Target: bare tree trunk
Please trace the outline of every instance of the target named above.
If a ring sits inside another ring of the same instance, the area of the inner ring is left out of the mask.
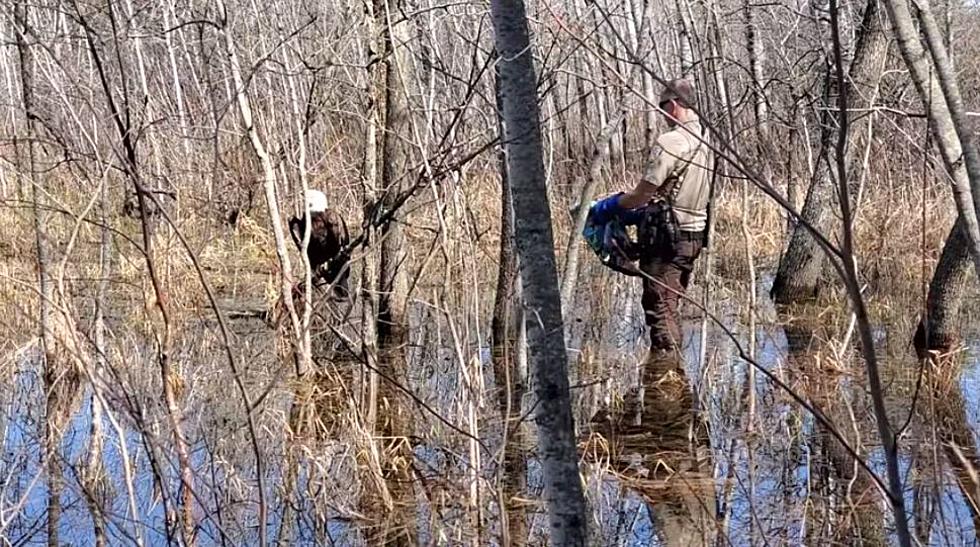
[[[48,474],[47,539],[49,547],[59,547],[59,530],[63,476],[60,458],[59,441],[60,437],[56,409],[60,406],[58,385],[61,367],[54,345],[52,307],[54,288],[50,275],[47,240],[45,230],[47,216],[41,202],[40,181],[35,178],[37,173],[35,150],[35,125],[33,69],[34,65],[33,53],[28,46],[27,37],[32,34],[26,2],[18,1],[14,7],[17,49],[20,63],[21,95],[24,109],[27,147],[27,166],[26,173],[31,189],[37,271],[40,296],[39,337],[41,343],[44,385],[45,409],[43,452]]]
[[[689,77],[693,71],[695,63],[691,32],[691,24],[686,15],[679,2],[675,2],[677,19],[677,25],[678,55],[680,62],[680,77]]]
[[[515,218],[515,231],[525,305],[528,311],[527,324],[533,384],[536,397],[535,412],[539,444],[538,456],[542,465],[551,543],[565,546],[584,545],[587,537],[587,513],[579,472],[567,371],[567,358],[564,345],[562,319],[550,210],[545,183],[542,156],[538,101],[525,7],[522,0],[492,0],[491,7],[496,46],[502,60],[500,67],[505,126],[504,140],[508,175],[511,184]]]
[[[234,97],[237,103],[240,116],[251,146],[261,165],[263,177],[263,187],[276,246],[276,251],[280,267],[280,296],[287,310],[293,330],[292,342],[297,355],[297,375],[303,375],[310,369],[310,350],[308,333],[304,336],[308,326],[302,323],[302,318],[295,309],[292,293],[293,284],[292,265],[287,249],[287,245],[276,195],[276,172],[271,158],[260,136],[253,117],[251,99],[247,91],[236,51],[236,47],[228,23],[228,16],[223,0],[218,0],[218,6],[221,18],[226,51],[230,60],[230,66],[235,87]],[[308,300],[311,293],[307,285],[305,293]],[[303,239],[309,239],[307,234]]]
[[[364,427],[373,445],[365,458],[370,488],[360,502],[364,514],[373,515],[383,508],[387,513],[392,504],[391,496],[383,477],[381,455],[375,456],[381,450],[375,440],[378,430],[379,373],[378,350],[378,273],[379,251],[376,246],[378,230],[365,223],[365,242],[367,246],[362,263],[361,278],[361,351],[364,364],[361,386],[361,411],[364,418]],[[361,199],[364,217],[369,219],[377,205],[384,154],[380,137],[385,128],[386,66],[380,61],[385,52],[382,33],[379,29],[383,23],[376,14],[374,0],[365,0],[363,5],[366,23],[365,36],[368,94],[362,169]],[[384,540],[384,530],[369,529],[365,534],[365,541],[379,543]]]
[[[411,129],[410,111],[405,86],[413,80],[404,73],[411,67],[405,58],[410,29],[406,23],[398,21],[403,15],[396,6],[391,6],[384,0],[376,0],[375,11],[387,18],[382,24],[384,54],[381,60],[385,68],[384,94],[385,122],[379,145],[383,148],[380,177],[383,207],[391,207],[404,186],[403,182],[409,169],[407,142]],[[407,329],[407,278],[403,264],[406,258],[405,241],[402,229],[405,214],[398,212],[382,229],[378,322],[379,348],[384,361],[381,366],[390,366],[398,372],[403,366]]]
[[[584,66],[587,70],[586,74],[591,76],[592,92],[595,103],[596,116],[591,119],[597,119],[600,127],[606,127],[610,109],[613,103],[611,82],[618,81],[614,74],[616,65],[612,63],[597,61],[596,56],[584,51]],[[609,51],[610,46],[609,41],[606,37],[604,17],[598,8],[591,11],[593,25],[595,26],[595,40],[599,48],[604,51]],[[591,156],[592,135],[588,129],[589,117],[583,112],[582,129],[583,140],[581,144],[583,152],[582,161]],[[610,137],[610,156],[614,158],[617,154],[615,138]],[[619,128],[613,128],[613,133]],[[578,2],[573,3],[578,7]]]
[[[412,451],[408,440],[412,422],[404,395],[392,381],[407,387],[406,349],[408,337],[406,254],[406,242],[402,229],[404,212],[398,211],[382,228],[380,234],[381,250],[378,273],[377,326],[378,368],[390,379],[379,383],[378,397],[388,405],[378,416],[379,433],[389,445],[383,451],[388,457],[381,465],[395,504],[381,537],[371,540],[386,544],[406,545],[415,543],[412,459]],[[404,18],[401,1],[372,0],[376,26],[379,66],[373,83],[375,99],[383,110],[383,129],[378,140],[377,164],[380,168],[376,187],[381,191],[380,203],[387,209],[394,207],[410,168],[408,144],[412,124],[407,86],[413,81],[406,52],[412,35],[409,23]]]
[[[952,178],[954,197],[970,241],[970,252],[976,269],[980,273],[980,226],[977,221],[977,203],[980,198],[980,160],[968,137],[956,80],[943,47],[929,27],[927,16],[923,22],[933,60],[938,63],[935,72],[919,39],[919,33],[913,21],[907,0],[883,0],[896,35],[899,48],[914,83],[927,110],[931,127],[945,165]]]
[[[103,458],[104,436],[102,400],[98,392],[99,386],[91,382],[91,427],[87,460],[84,473],[85,487],[88,492],[90,511],[92,516],[96,547],[104,547],[107,543],[105,510],[107,485]],[[94,340],[95,348],[94,364],[95,378],[99,378],[108,365],[106,361],[107,351],[105,336],[105,307],[108,300],[108,288],[112,265],[111,255],[112,247],[108,221],[108,181],[103,180],[99,207],[102,226],[100,233],[100,277],[95,300]]]
[[[129,99],[124,96],[121,109],[117,104],[116,97],[110,82],[96,44],[98,38],[93,28],[84,18],[84,13],[76,2],[73,9],[85,30],[86,44],[94,64],[109,112],[122,148],[123,169],[133,186],[137,199],[142,239],[142,253],[153,295],[152,300],[147,303],[147,310],[154,310],[157,359],[160,369],[164,404],[174,439],[174,449],[177,456],[181,485],[180,519],[182,539],[187,546],[196,545],[194,511],[194,481],[188,444],[183,431],[183,417],[176,388],[182,381],[171,360],[173,335],[170,305],[168,295],[161,280],[155,258],[153,242],[153,226],[150,216],[150,203],[147,198],[148,192],[142,180],[135,136],[138,130],[130,125]],[[112,18],[111,4],[108,11]],[[121,58],[117,57],[117,61],[121,64]]]
[[[515,252],[513,207],[505,154],[502,146],[497,154],[501,179],[500,204],[501,208],[499,262],[497,282],[491,326],[492,354],[495,381],[498,392],[498,406],[504,421],[504,445],[503,450],[501,514],[504,522],[501,528],[503,536],[502,546],[525,545],[528,538],[527,508],[518,500],[527,490],[526,428],[521,421],[525,379],[518,369],[514,348],[516,304],[517,259]],[[498,127],[501,136],[506,132],[503,117],[503,99],[501,91],[499,72],[495,70],[494,89],[496,99]]]
[[[974,209],[974,217],[980,216],[980,152],[977,148],[973,129],[966,118],[966,110],[959,88],[957,75],[951,59],[944,44],[944,39],[936,21],[928,0],[916,0],[915,4],[927,48],[934,62],[939,83],[949,111],[949,115],[956,135],[960,141],[962,149],[961,161],[965,164],[969,177]],[[980,276],[980,238],[974,238],[974,256],[978,274]],[[980,231],[974,233],[980,236]]]
[[[909,20],[907,5],[903,2],[888,3],[901,50],[922,98],[929,111],[931,126],[947,168],[954,182],[954,194],[959,212],[956,222],[947,239],[929,287],[925,315],[920,322],[913,337],[916,350],[920,357],[925,357],[929,352],[948,353],[958,341],[959,335],[955,324],[967,285],[971,254],[975,268],[980,272],[980,242],[977,238],[976,214],[980,188],[980,161],[974,141],[965,121],[963,102],[960,96],[956,77],[939,29],[927,2],[923,0],[917,3],[919,20],[938,76],[938,85]]]
[[[838,116],[841,121],[835,150],[836,164],[834,168],[837,185],[837,196],[842,219],[842,263],[840,268],[860,336],[862,353],[865,361],[869,390],[879,438],[882,444],[889,485],[888,499],[894,518],[897,540],[902,547],[911,547],[911,540],[905,508],[904,491],[899,465],[898,436],[892,428],[885,406],[885,394],[881,379],[870,321],[859,283],[854,245],[853,226],[853,216],[848,185],[848,143],[850,115],[848,114],[849,98],[848,86],[841,85],[837,103]],[[833,42],[834,66],[838,81],[844,81],[844,64],[841,47],[839,13],[837,0],[830,0],[831,33]]]
[[[930,284],[926,301],[926,314],[919,323],[913,337],[914,347],[919,357],[924,359],[930,352],[949,353],[959,341],[961,329],[957,322],[964,295],[967,289],[971,271],[970,244],[962,214],[957,219],[947,238]]]
[[[640,70],[642,81],[642,90],[646,103],[644,121],[644,144],[646,152],[651,150],[656,143],[659,113],[651,105],[658,103],[652,71]],[[650,0],[642,0],[642,17],[639,31],[638,42],[639,48],[636,53],[644,60],[649,56],[648,52],[659,56],[656,43],[651,32],[655,19],[654,11],[657,3]]]
[[[593,93],[596,95],[599,127],[605,127],[614,104],[625,105],[625,95],[622,86],[611,85],[612,82],[622,81],[631,68],[629,61],[636,53],[635,49],[624,43],[624,38],[610,22],[607,14],[597,6],[590,9],[594,28],[594,37],[595,47],[610,57],[598,60],[596,55],[585,51],[586,65],[588,69],[587,76],[593,78]],[[625,172],[626,136],[626,119],[624,115],[618,126],[614,127],[609,146],[613,164],[618,164]],[[595,147],[587,144],[595,140],[586,128],[586,132],[590,138],[583,142],[583,159],[591,156],[591,150]],[[622,52],[623,47],[630,51]]]
[[[579,255],[582,247],[581,236],[587,220],[589,208],[601,179],[602,166],[609,159],[610,141],[623,116],[622,111],[604,126],[596,138],[589,166],[588,178],[582,188],[575,214],[575,221],[566,246],[565,262],[561,280],[561,306],[566,316],[570,316],[575,303],[573,294],[577,285],[579,270]]]
[[[377,201],[380,167],[384,153],[379,146],[379,134],[384,128],[384,66],[376,60],[384,53],[378,29],[378,23],[372,0],[366,0],[364,4],[366,27],[364,40],[366,52],[365,64],[369,66],[368,77],[368,94],[361,176],[361,200],[364,218],[369,218]],[[362,290],[361,294],[362,308],[361,320],[362,326],[361,339],[363,359],[367,366],[362,405],[367,430],[373,434],[376,426],[377,396],[378,377],[376,372],[377,368],[377,254],[374,250],[375,230],[368,226],[366,235],[367,248],[362,265]]]
[[[753,7],[750,0],[743,0],[742,6],[745,19],[745,37],[749,60],[750,70],[752,77],[752,90],[755,121],[757,128],[757,134],[763,138],[767,133],[768,104],[763,89],[763,69],[765,49],[759,46],[758,39],[759,39],[754,18]],[[760,142],[760,146],[765,146]]]
[[[833,141],[836,127],[843,121],[831,107],[835,95],[847,91],[857,96],[869,95],[864,90],[877,88],[874,79],[878,77],[876,68],[885,50],[887,44],[882,25],[879,0],[868,0],[863,16],[858,38],[846,81],[839,81],[832,71],[828,72],[825,87],[825,102],[827,109],[821,118],[820,154],[815,165],[813,179],[801,213],[802,219],[823,233],[830,233],[834,221],[835,197],[831,165],[835,163]],[[781,258],[771,291],[774,300],[780,304],[790,304],[805,301],[817,296],[820,286],[821,274],[828,259],[806,227],[799,223],[794,228],[788,247]],[[845,164],[852,170],[861,159],[863,147],[855,144],[848,148]],[[852,128],[847,138],[852,141],[861,134],[854,124],[846,124]],[[846,117],[852,119],[857,115],[849,112]]]
[[[577,109],[578,117],[577,124],[579,128],[578,135],[579,141],[575,149],[570,149],[570,154],[577,168],[588,157],[589,147],[589,134],[587,122],[589,110],[588,105],[589,101],[585,83],[585,73],[598,79],[600,73],[596,69],[593,57],[584,50],[574,57],[573,64],[577,74],[569,77],[574,78],[575,91],[577,95]],[[605,115],[605,107],[602,98],[602,91],[593,86],[592,93],[596,102],[598,114],[601,120]],[[577,20],[585,20],[581,4],[575,0],[572,4],[573,12]],[[593,20],[597,22],[597,15],[593,14]]]
[[[823,268],[828,258],[820,248],[819,244],[802,224],[795,223],[789,243],[780,260],[770,293],[773,299],[779,304],[788,305],[808,301],[818,296]],[[800,213],[802,218],[825,233],[833,218],[833,183],[827,162],[831,161],[829,148],[832,135],[829,124],[826,129],[821,129],[821,139],[820,150],[803,207]]]

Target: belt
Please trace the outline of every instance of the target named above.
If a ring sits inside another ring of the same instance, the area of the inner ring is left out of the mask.
[[[695,232],[680,230],[678,234],[678,239],[682,240],[691,241],[695,241],[703,239],[703,230],[697,231]]]

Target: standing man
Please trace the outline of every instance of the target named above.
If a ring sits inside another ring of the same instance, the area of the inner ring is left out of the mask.
[[[604,223],[615,217],[624,217],[640,208],[647,208],[640,232],[640,270],[644,273],[642,303],[647,324],[650,328],[651,354],[680,350],[682,334],[677,317],[679,297],[687,288],[695,262],[704,244],[713,160],[706,133],[701,126],[699,118],[692,108],[697,102],[691,81],[680,79],[669,82],[660,98],[659,107],[666,117],[669,130],[658,137],[656,145],[650,152],[646,171],[637,186],[628,192],[620,192],[595,203],[590,211],[596,223]]]

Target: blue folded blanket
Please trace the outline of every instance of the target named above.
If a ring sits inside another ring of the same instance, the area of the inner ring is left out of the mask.
[[[596,223],[591,213],[588,215],[583,233],[584,239],[603,264],[620,273],[632,276],[640,276],[641,274],[634,263],[638,258],[638,248],[637,243],[631,240],[627,231],[626,227],[639,225],[643,218],[643,208],[626,211],[604,224]]]

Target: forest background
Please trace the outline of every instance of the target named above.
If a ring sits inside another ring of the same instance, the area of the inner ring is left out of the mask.
[[[980,114],[980,7],[974,2],[645,0],[491,2],[419,0],[237,2],[229,0],[1,1],[0,106],[0,418],[0,532],[6,544],[333,544],[538,544],[562,541],[619,544],[974,543],[980,536],[976,267],[980,267],[980,170],[975,141]],[[579,239],[584,208],[594,197],[634,185],[664,122],[655,105],[664,81],[681,75],[695,80],[717,159],[710,240],[685,303],[685,379],[676,393],[646,381],[644,329],[637,281],[602,268]],[[310,187],[323,190],[350,226],[354,306],[340,315],[316,297],[293,299],[293,286],[308,287],[310,270],[283,227]],[[562,497],[554,489],[578,483],[553,472],[577,463],[583,488]],[[634,422],[624,417],[639,399],[647,405]]]

